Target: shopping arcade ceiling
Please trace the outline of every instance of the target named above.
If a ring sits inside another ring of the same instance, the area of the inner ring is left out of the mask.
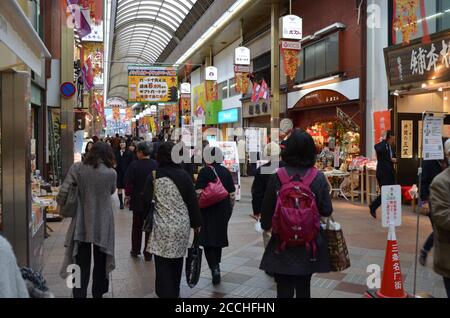
[[[114,35],[111,58],[111,68],[109,74],[109,92],[108,97],[120,97],[126,100],[128,96],[128,85],[127,71],[128,65],[139,64],[151,64],[163,61],[186,35],[215,0],[118,0],[115,15]]]

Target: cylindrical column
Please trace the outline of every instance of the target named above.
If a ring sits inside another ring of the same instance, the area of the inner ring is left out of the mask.
[[[279,128],[280,117],[280,74],[279,63],[280,59],[279,36],[279,27],[280,9],[280,5],[279,1],[273,0],[271,7],[271,96],[271,128]]]

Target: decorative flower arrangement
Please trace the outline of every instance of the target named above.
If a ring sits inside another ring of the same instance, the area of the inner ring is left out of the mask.
[[[418,24],[416,12],[419,4],[419,0],[396,0],[396,16],[394,17],[393,26],[395,30],[399,30],[402,34],[402,44],[410,44],[411,36],[417,34],[418,29],[417,22]]]

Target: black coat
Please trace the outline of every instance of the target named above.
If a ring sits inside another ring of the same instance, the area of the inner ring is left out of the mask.
[[[392,157],[390,152],[388,143],[384,140],[374,146],[377,156],[377,170],[376,174],[378,182],[380,186],[388,185],[392,185],[396,183],[395,174],[394,164],[391,159],[396,157],[394,150],[392,148]]]
[[[421,191],[420,196],[421,200],[426,201],[430,200],[429,199],[430,193],[430,186],[434,178],[438,175],[443,171],[445,166],[441,166],[441,165],[440,161],[436,160],[433,160],[429,161],[424,161],[423,163],[423,167],[421,181]]]
[[[120,150],[117,150],[115,153],[116,161],[116,165],[115,169],[117,173],[117,188],[122,189],[126,188],[125,187],[125,178],[127,170],[129,166],[133,160],[133,153],[126,149],[122,156]]]
[[[272,163],[270,162],[261,167],[257,169],[251,189],[253,214],[257,215],[261,213],[262,204],[267,185],[269,181],[272,174],[276,172],[276,168],[280,167],[284,167],[284,163],[280,161],[278,167],[272,167]],[[267,171],[263,171],[266,173],[262,173],[262,167],[266,169],[270,169],[268,174]]]
[[[132,162],[128,168],[126,177],[127,193],[130,197],[130,210],[137,212],[145,212],[145,206],[142,195],[144,189],[145,183],[148,177],[158,166],[155,160],[149,159],[142,160],[137,160]],[[132,192],[128,194],[128,188]]]
[[[201,209],[202,221],[202,228],[200,234],[200,245],[208,247],[225,247],[229,245],[227,232],[228,228],[228,223],[231,217],[232,213],[231,199],[229,197],[224,200],[216,204],[205,209]],[[229,170],[225,167],[219,164],[214,164],[214,168],[226,190],[230,193],[234,193],[236,190],[232,176]],[[196,189],[205,189],[209,182],[216,180],[216,176],[210,167],[205,167],[199,173],[196,184]]]
[[[311,261],[312,255],[312,249],[308,252],[305,246],[286,247],[284,251],[278,251],[278,241],[275,234],[271,237],[262,259],[260,269],[264,270],[270,273],[297,276],[306,275],[310,275],[314,273],[322,273],[330,271],[330,262],[327,241],[321,230],[316,239],[317,250],[316,261]],[[275,210],[277,199],[277,193],[281,187],[281,183],[277,175],[275,174],[270,178],[264,198],[262,207],[261,226],[266,231],[271,230],[272,226],[272,220]],[[328,184],[323,173],[319,172],[317,176],[311,184],[311,189],[314,194],[319,212],[321,216],[326,217],[331,216],[333,209],[331,199],[328,189]],[[301,168],[287,167],[288,174],[291,176],[296,174],[302,176],[306,173],[307,169]]]

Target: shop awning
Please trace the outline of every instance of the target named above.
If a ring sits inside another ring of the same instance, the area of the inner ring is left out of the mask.
[[[3,51],[7,48],[14,55],[33,70],[38,76],[42,76],[43,64],[43,59],[51,59],[51,55],[21,8],[16,0],[2,0],[0,3],[0,51]],[[12,57],[8,57],[2,52],[2,58],[0,61],[0,69],[12,67],[19,63]]]

